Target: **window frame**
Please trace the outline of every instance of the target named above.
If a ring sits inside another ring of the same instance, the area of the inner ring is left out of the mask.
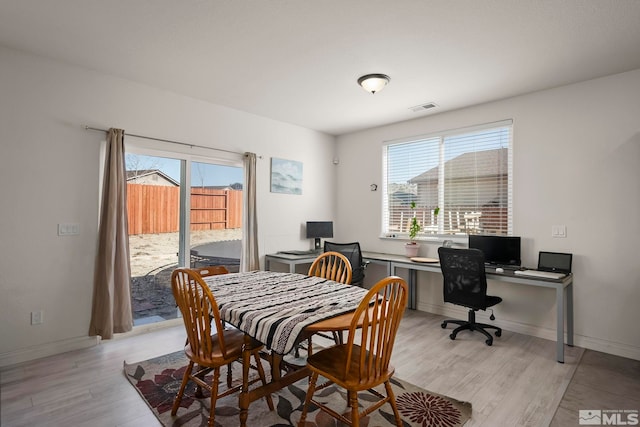
[[[510,236],[513,234],[513,119],[499,121],[435,132],[404,138],[384,141],[382,149],[382,202],[381,206],[382,214],[381,231],[380,238],[395,239],[410,239],[407,231],[396,231],[390,229],[391,216],[390,209],[389,162],[390,162],[388,150],[390,146],[404,144],[425,143],[429,140],[438,140],[438,153],[431,153],[432,158],[437,156],[437,167],[439,168],[437,206],[442,206],[446,196],[445,191],[446,179],[444,179],[445,168],[443,166],[448,162],[444,155],[445,139],[485,131],[496,130],[503,128],[508,128],[508,141],[506,145],[507,151],[506,156],[507,160],[506,171],[507,176],[506,191],[506,232],[494,234]],[[424,227],[414,240],[421,241],[441,241],[445,239],[456,241],[466,241],[470,233],[468,228],[465,232],[452,233],[444,231],[444,224],[443,215],[437,215],[437,232],[424,233]],[[416,191],[416,200],[420,196]]]

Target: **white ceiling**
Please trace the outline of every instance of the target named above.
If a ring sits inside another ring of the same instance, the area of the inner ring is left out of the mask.
[[[548,88],[640,68],[640,0],[225,0],[0,0],[0,44],[74,64],[229,107],[336,135]],[[356,85],[357,77],[369,73],[386,73],[392,80],[384,90],[372,96]],[[434,101],[439,108],[419,113],[411,112],[410,107]]]

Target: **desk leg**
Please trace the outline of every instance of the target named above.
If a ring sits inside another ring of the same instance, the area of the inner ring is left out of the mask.
[[[556,342],[557,350],[557,361],[560,363],[564,363],[564,303],[565,305],[564,296],[564,287],[560,286],[556,289],[557,320],[557,338]]]
[[[408,289],[409,287],[407,308],[415,310],[417,305],[416,300],[417,299],[416,294],[417,271],[411,268],[407,268],[408,272]],[[393,275],[397,276],[398,274],[397,270],[399,266],[392,263],[389,263],[388,269],[389,275]]]
[[[416,309],[416,298],[417,300],[416,291],[417,275],[417,271],[413,269],[409,269],[409,281],[408,285],[409,287],[408,304],[408,308],[414,310]]]
[[[574,345],[573,338],[574,333],[573,314],[573,285],[571,282],[566,288],[566,309],[567,313],[566,314],[567,318],[566,323],[567,321],[567,345],[572,346]]]

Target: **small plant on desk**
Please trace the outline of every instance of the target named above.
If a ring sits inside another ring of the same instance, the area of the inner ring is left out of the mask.
[[[409,232],[409,236],[410,242],[406,243],[405,248],[406,253],[408,257],[415,257],[418,252],[419,246],[417,242],[415,242],[417,235],[421,229],[420,223],[419,225],[415,211],[416,205],[415,201],[412,201],[410,206],[413,213],[412,217],[410,221]]]

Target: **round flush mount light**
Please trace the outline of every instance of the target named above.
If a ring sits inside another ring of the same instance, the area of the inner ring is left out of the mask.
[[[360,86],[367,91],[373,94],[383,89],[390,81],[390,77],[384,74],[375,73],[377,74],[369,74],[361,76],[357,81]]]

